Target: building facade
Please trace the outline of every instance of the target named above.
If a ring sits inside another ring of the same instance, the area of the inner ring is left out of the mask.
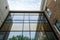
[[[60,40],[60,0],[47,0],[46,7],[46,9],[47,13],[45,13],[51,25],[53,30],[54,30],[55,33],[58,38],[58,40]]]

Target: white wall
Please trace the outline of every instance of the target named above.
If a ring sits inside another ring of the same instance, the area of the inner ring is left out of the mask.
[[[47,0],[42,0],[41,5],[41,10],[45,11]]]
[[[8,5],[7,0],[0,0],[0,28],[2,23],[3,23],[7,16],[9,11],[9,9]],[[6,8],[7,6],[7,10]]]

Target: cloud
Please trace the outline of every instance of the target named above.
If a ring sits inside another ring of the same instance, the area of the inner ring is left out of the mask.
[[[10,10],[40,10],[41,0],[35,1],[37,0],[8,0]]]

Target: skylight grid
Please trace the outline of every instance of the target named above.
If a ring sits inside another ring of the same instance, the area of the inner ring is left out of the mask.
[[[14,24],[12,24],[12,28],[11,28],[11,31],[22,31],[23,30],[23,31],[28,31],[31,30],[31,31],[36,31],[36,28],[37,28],[37,23],[38,23],[39,13],[32,14],[32,13],[10,13],[10,14],[14,14],[14,15],[11,15],[9,16],[6,21],[8,23],[8,22],[10,23],[10,22]],[[32,16],[32,15],[34,15]],[[21,14],[21,15],[20,14]],[[17,15],[17,16],[16,15]],[[20,16],[19,16],[20,15]]]

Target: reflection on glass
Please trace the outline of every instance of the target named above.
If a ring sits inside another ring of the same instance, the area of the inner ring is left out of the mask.
[[[10,10],[28,10],[26,11],[31,10],[35,10],[38,11],[36,10],[40,11],[41,7],[41,1],[43,0],[36,0],[38,1],[34,0],[8,0]]]
[[[36,39],[37,40],[48,40],[47,35],[46,36],[45,32],[37,32]]]
[[[23,23],[13,23],[11,30],[12,31],[20,31],[18,30],[22,31]]]
[[[13,19],[14,20],[18,21],[21,20],[22,21],[23,20],[23,16],[14,16]]]
[[[19,37],[17,36],[22,36],[22,32],[10,32],[9,36],[7,40],[14,40],[15,38],[15,40]]]
[[[30,30],[32,31],[36,31],[37,27],[37,23],[31,23],[30,26]]]
[[[24,18],[24,22],[30,23],[29,22],[29,14],[27,17],[25,14]]]
[[[0,32],[0,40],[3,40],[5,33],[4,32]]]
[[[31,32],[23,32],[23,36],[26,37],[30,38],[30,34],[29,33]]]
[[[36,14],[32,13],[11,13],[11,17],[9,16],[6,21],[9,22],[10,21],[11,22],[10,18],[12,18],[13,23],[12,26],[11,31],[18,31],[27,30],[25,31],[31,30],[35,30],[36,31],[37,24],[39,15],[39,13],[34,13]]]
[[[31,40],[35,40],[35,38],[36,32],[31,32]]]
[[[55,24],[59,32],[60,32],[60,23],[57,19],[55,23]]]
[[[24,30],[28,31],[30,30],[29,27],[29,23],[24,23],[24,29],[22,30],[26,31]]]
[[[35,40],[35,36],[36,32],[10,32],[10,33],[7,40]]]
[[[37,20],[38,20],[38,17],[40,16],[30,16],[30,20],[34,20],[32,21]]]
[[[31,32],[28,30],[34,31],[32,30],[36,31],[37,24],[39,15],[39,13],[36,14],[32,13],[24,13],[26,14],[22,13],[14,13],[16,14],[12,13],[11,12],[11,17],[9,16],[6,21],[7,22],[9,22],[10,21],[11,23],[10,18],[12,17],[13,24],[12,25],[11,31],[20,31],[18,32],[10,32],[8,39],[9,40],[15,38],[16,40],[20,39],[16,37],[21,37],[20,40],[24,39],[25,40],[33,40],[35,37],[35,32]],[[32,16],[32,17],[31,18],[31,16]],[[34,22],[34,23],[33,24],[33,22]],[[25,32],[24,33],[24,31],[25,31]],[[26,32],[27,31],[29,32]],[[33,34],[34,34],[34,35],[33,36]],[[23,35],[23,36],[22,37],[22,35]]]

